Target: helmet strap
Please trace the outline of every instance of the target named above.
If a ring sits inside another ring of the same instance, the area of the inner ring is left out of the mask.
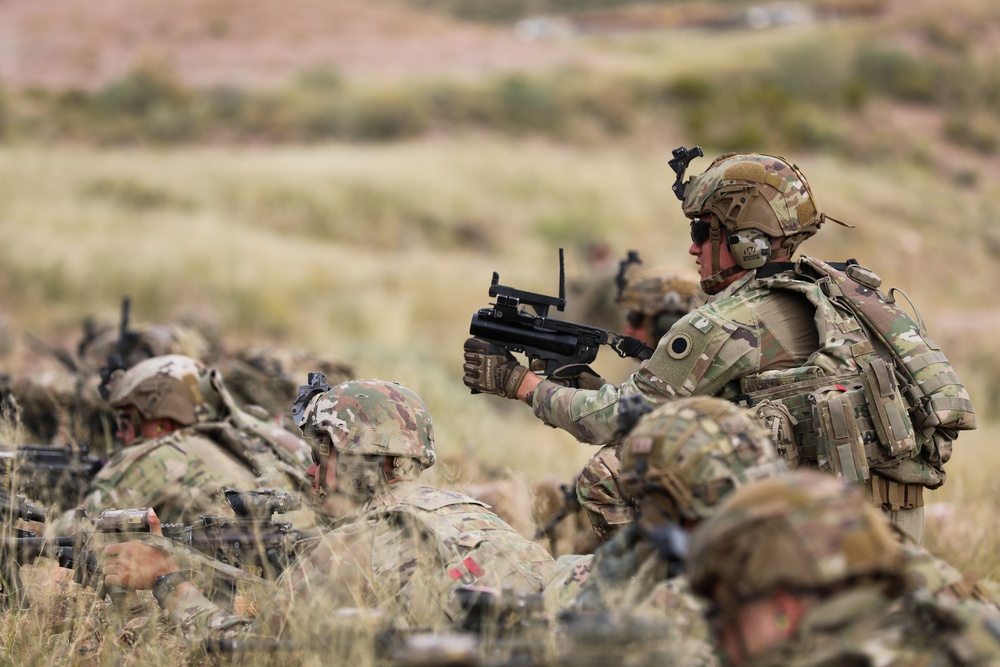
[[[330,462],[331,449],[331,445],[328,437],[321,437],[319,445],[319,469],[318,471],[320,483],[320,488],[326,489],[327,475]],[[333,489],[327,489],[329,491],[333,491]]]
[[[713,273],[706,279],[699,282],[702,290],[708,294],[713,294],[719,291],[718,287],[730,277],[746,270],[736,265],[724,270],[721,269],[720,255],[723,242],[723,228],[717,216],[713,215],[711,220],[710,237],[712,245],[712,265]]]

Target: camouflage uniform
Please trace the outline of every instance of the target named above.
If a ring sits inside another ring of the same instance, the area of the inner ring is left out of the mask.
[[[244,490],[267,489],[297,493],[307,492],[311,485],[305,474],[309,448],[305,442],[273,424],[268,424],[246,414],[233,404],[217,372],[186,356],[168,355],[142,361],[116,380],[109,402],[116,408],[137,407],[143,419],[169,418],[185,427],[151,440],[139,440],[116,453],[93,480],[91,491],[81,504],[91,517],[111,508],[153,507],[162,522],[192,524],[201,514],[229,514],[222,491],[228,488]],[[315,518],[310,510],[301,510],[288,515],[298,529],[314,526]],[[71,512],[46,529],[51,534],[60,534],[72,526]]]
[[[646,642],[652,646],[669,645],[675,662],[682,664],[717,664],[700,602],[691,595],[679,563],[681,553],[665,553],[667,545],[685,541],[678,524],[693,525],[713,514],[716,505],[731,491],[752,480],[785,473],[787,469],[768,438],[750,414],[726,401],[708,397],[688,397],[664,404],[643,417],[623,439],[622,488],[638,502],[639,518],[597,549],[578,596],[570,603],[564,603],[565,593],[546,590],[546,598],[577,614],[609,613],[616,623],[629,623],[641,618],[643,623],[659,622],[663,629],[657,641]]]
[[[698,274],[692,270],[666,266],[655,266],[626,272],[622,279],[624,283],[617,296],[616,303],[628,312],[641,313],[644,317],[644,324],[652,335],[652,341],[658,340],[684,315],[707,302],[707,296],[700,288]]]
[[[587,462],[576,481],[577,498],[590,521],[594,534],[599,542],[606,542],[615,533],[632,522],[636,511],[630,501],[623,496],[618,484],[621,446],[617,443],[603,447]]]
[[[322,535],[308,553],[278,581],[279,597],[254,624],[254,629],[270,635],[294,633],[294,618],[322,619],[335,617],[334,610],[345,607],[379,608],[403,626],[440,626],[463,619],[456,592],[458,588],[472,585],[537,594],[554,561],[542,547],[520,536],[482,503],[464,495],[421,485],[412,478],[435,462],[432,422],[423,401],[402,385],[372,380],[347,382],[314,396],[306,395],[309,404],[296,416],[305,433],[314,439],[316,472],[320,480],[330,479],[326,471],[335,467],[338,489],[364,502],[359,519]],[[174,618],[192,640],[210,633],[221,634],[248,625],[248,620],[219,609],[196,591],[179,592],[166,602]]]
[[[923,528],[923,489],[941,486],[956,430],[976,427],[971,403],[946,360],[922,330],[877,290],[879,279],[860,267],[845,281],[829,277],[830,266],[803,255],[794,265],[771,264],[771,239],[783,239],[777,254],[788,256],[828,218],[817,213],[807,181],[796,168],[780,158],[752,154],[720,157],[706,172],[687,184],[683,210],[691,217],[712,215],[711,234],[716,263],[723,234],[740,264],[715,273],[701,284],[715,299],[685,316],[660,340],[653,355],[624,384],[592,390],[567,388],[544,380],[529,398],[536,416],[551,425],[565,429],[582,441],[600,445],[613,440],[619,398],[637,393],[653,404],[693,394],[748,400],[771,429],[777,444],[792,466],[803,465],[830,471],[866,486],[872,503],[883,509],[919,543]],[[870,298],[877,293],[887,334],[882,341],[846,303]],[[851,432],[841,435],[840,423],[814,422],[812,397],[848,404],[841,424]],[[895,388],[890,348],[913,375],[926,375],[902,388]],[[878,365],[888,385],[874,401],[860,390]],[[905,445],[899,445],[878,422],[885,406],[889,420],[909,435]],[[930,392],[942,397],[915,429],[909,425]],[[724,289],[725,280],[739,276]]]
[[[121,325],[97,324],[88,319],[84,324],[84,333],[74,353],[47,346],[37,340],[34,347],[45,347],[31,366],[18,373],[0,376],[0,409],[13,423],[15,415],[23,428],[23,441],[59,445],[77,441],[87,442],[92,452],[110,456],[116,449],[114,439],[114,414],[98,392],[101,370],[114,355],[126,370],[148,358],[176,354],[194,358],[218,370],[238,403],[262,419],[272,421],[278,416],[284,416],[297,387],[296,378],[313,369],[323,371],[332,379],[342,381],[354,376],[350,365],[305,351],[284,349],[268,346],[249,346],[231,351],[215,340],[210,340],[196,327],[188,324],[158,322],[126,324],[123,336]]]
[[[620,274],[621,286],[615,302],[622,308],[643,314],[653,341],[658,340],[683,316],[705,303],[707,296],[700,290],[697,272],[665,266],[658,266],[626,271],[627,265],[624,261]],[[576,486],[579,503],[585,511],[599,543],[606,541],[617,531],[631,522],[634,516],[634,508],[623,495],[618,484],[621,451],[618,442],[605,446],[587,462],[577,479]]]
[[[905,589],[907,556],[901,551],[884,517],[874,511],[859,492],[830,477],[801,471],[778,479],[764,481],[739,489],[696,534],[688,560],[688,571],[693,591],[711,600],[721,627],[736,628],[748,604],[765,603],[780,592],[806,602],[800,621],[788,627],[788,639],[778,637],[750,650],[744,641],[743,656],[730,656],[739,664],[768,665],[817,665],[862,664],[895,665],[995,665],[1000,658],[1000,617],[994,609],[969,601],[958,602]]]

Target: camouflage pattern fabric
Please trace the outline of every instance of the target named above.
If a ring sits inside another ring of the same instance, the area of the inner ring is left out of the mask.
[[[424,468],[432,466],[436,460],[432,419],[424,402],[411,390],[397,383],[372,380],[357,380],[343,383],[322,394],[317,395],[306,408],[306,437],[313,437],[313,430],[328,433],[336,450],[346,453],[385,456],[401,456],[413,458]]]
[[[619,486],[621,444],[603,446],[586,464],[577,479],[576,490],[578,499],[592,525],[594,533],[599,542],[606,542],[619,530],[633,521],[635,514],[634,506],[625,499]]]
[[[257,468],[253,471],[245,461],[207,435],[201,427],[189,427],[155,439],[136,443],[119,451],[101,470],[93,481],[90,492],[80,504],[90,517],[96,517],[105,509],[152,507],[163,523],[193,524],[200,515],[233,515],[222,493],[224,489],[256,490],[273,489],[283,492],[300,493],[300,487],[281,471],[273,457],[260,445],[262,452],[256,460]],[[68,512],[46,528],[47,535],[67,535],[74,529],[73,512]],[[315,527],[316,520],[311,510],[300,510],[284,516],[298,528]]]
[[[628,272],[626,285],[622,290],[616,301],[623,309],[640,312],[648,316],[654,316],[664,312],[686,313],[704,304],[708,297],[700,290],[698,274],[692,270],[666,266],[656,266]]]
[[[221,514],[227,505],[221,492],[225,488],[256,488],[255,476],[237,459],[209,439],[195,435],[191,428],[178,431],[122,449],[111,459],[93,480],[91,491],[81,504],[90,517],[97,517],[104,509],[121,508],[153,507],[163,523],[192,523],[200,514]],[[73,525],[71,512],[46,530],[51,534],[65,534],[66,528]]]
[[[74,353],[56,348],[31,338],[35,347],[44,347],[33,359],[30,366],[18,372],[0,376],[0,409],[11,422],[17,417],[22,429],[20,439],[27,443],[63,445],[76,441],[88,442],[92,453],[109,456],[115,451],[115,414],[98,393],[100,369],[107,364],[109,354],[117,354],[119,324],[85,322],[83,335]],[[141,323],[129,324],[125,342],[124,365],[129,368],[149,357],[184,354],[220,371],[238,403],[259,412],[261,417],[270,420],[287,417],[299,382],[309,371],[323,371],[332,385],[355,376],[352,367],[344,362],[308,351],[263,345],[252,345],[231,350],[217,340],[210,340],[195,326],[177,323]]]
[[[243,406],[258,406],[270,417],[279,416],[290,420],[289,407],[296,394],[299,385],[309,372],[321,372],[325,374],[329,383],[335,385],[354,377],[354,370],[349,364],[305,350],[291,349],[265,345],[253,345],[230,352],[218,351],[208,357],[208,363],[222,373],[227,385],[235,398]]]
[[[911,599],[891,600],[874,587],[855,587],[823,601],[808,611],[798,633],[791,641],[771,648],[755,658],[752,663],[755,667],[854,665],[885,665],[913,667],[995,665],[1000,663],[1000,616],[976,604],[941,605],[921,604]]]
[[[780,273],[785,284],[775,284],[775,279],[757,280],[754,270],[725,289],[710,303],[685,316],[660,341],[653,356],[621,386],[607,385],[597,391],[566,388],[544,380],[530,398],[535,414],[546,423],[567,430],[579,440],[593,444],[610,443],[617,427],[617,405],[619,397],[637,393],[653,404],[688,395],[709,395],[729,399],[744,393],[747,382],[792,369],[812,369],[818,377],[858,376],[860,369],[853,353],[865,345],[872,349],[863,328],[853,315],[834,305],[818,285]],[[920,484],[934,489],[945,481],[942,465],[951,451],[938,452],[934,447],[913,452],[906,460],[877,458],[875,475],[884,475],[903,484]],[[902,509],[898,504],[883,507],[888,513]],[[882,508],[886,499],[871,499]],[[822,467],[823,460],[813,458]]]
[[[815,342],[815,326],[807,302],[790,312],[774,306],[779,296],[755,284],[753,271],[717,296],[715,300],[688,314],[661,339],[651,358],[621,386],[607,385],[598,390],[578,390],[543,381],[531,396],[531,404],[536,415],[548,424],[567,430],[579,440],[592,444],[605,444],[611,441],[617,428],[617,403],[620,396],[640,393],[652,404],[694,394],[731,398],[739,392],[738,380],[742,377],[773,369],[793,368],[805,364],[813,350],[803,351],[800,339],[810,334]],[[767,313],[767,320],[761,318],[761,313]]]
[[[787,639],[775,639],[754,653],[753,665],[820,665],[859,664],[916,665],[995,664],[1000,654],[1000,616],[995,608],[970,599],[957,600],[928,577],[914,587],[917,562],[925,557],[907,551],[882,515],[872,508],[858,489],[816,472],[800,472],[747,485],[733,493],[715,516],[702,525],[695,534],[686,563],[692,590],[711,599],[724,624],[740,623],[750,604],[771,600],[780,591],[799,599],[805,612]]]
[[[253,632],[271,636],[292,636],[297,626],[293,619],[312,619],[301,626],[315,625],[316,619],[335,618],[337,609],[348,607],[378,608],[403,626],[442,627],[462,618],[453,593],[459,586],[474,585],[538,594],[554,563],[542,547],[520,536],[481,503],[460,494],[425,486],[413,481],[382,487],[363,516],[353,523],[322,535],[309,553],[277,581],[277,595],[252,625]],[[168,610],[190,639],[197,640],[209,635],[230,636],[238,629],[251,627],[249,619],[235,616],[216,606],[196,591],[182,591],[168,602]]]
[[[820,216],[808,182],[798,168],[783,157],[760,154],[730,154],[718,157],[706,171],[691,179],[686,188],[682,207],[686,217],[693,218],[710,211],[716,215],[730,232],[747,229],[757,229],[772,238],[797,236],[808,237],[816,233],[823,221]],[[733,205],[736,198],[742,199],[742,205]]]
[[[578,555],[563,555],[556,559],[550,576],[544,585],[544,606],[547,612],[554,618],[562,611],[572,608],[586,583],[589,577],[594,554]]]
[[[987,606],[997,607],[997,600],[973,577],[965,576],[948,563],[937,557],[924,548],[907,540],[903,540],[900,545],[903,553],[904,565],[904,573],[907,589],[928,598],[954,604],[969,600],[981,603]]]
[[[617,622],[642,622],[659,624],[662,633],[654,639],[650,637],[641,651],[663,651],[667,646],[676,659],[683,655],[684,660],[676,664],[695,665],[719,665],[711,640],[709,629],[703,618],[704,605],[690,590],[683,575],[674,572],[642,536],[635,525],[629,525],[596,551],[578,597],[570,603],[563,603],[562,608],[583,614],[606,614]]]

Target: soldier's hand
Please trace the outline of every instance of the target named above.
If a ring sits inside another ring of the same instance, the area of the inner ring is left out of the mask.
[[[513,399],[517,399],[517,391],[526,374],[529,370],[517,361],[511,353],[504,349],[477,338],[469,338],[464,344],[464,383],[476,393],[488,393]]]
[[[138,542],[123,542],[106,545],[102,552],[102,566],[106,584],[140,590],[151,589],[156,578],[161,575],[176,571],[180,569],[170,554],[151,545]],[[149,514],[150,532],[162,536],[160,521],[151,508]]]
[[[607,381],[599,375],[589,366],[585,364],[570,364],[559,368],[549,375],[547,379],[555,383],[565,386],[574,388],[594,390],[599,389],[605,385]]]

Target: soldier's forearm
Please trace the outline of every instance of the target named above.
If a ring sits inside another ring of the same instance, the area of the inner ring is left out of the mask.
[[[620,388],[610,383],[597,390],[591,390],[568,388],[549,381],[541,381],[530,397],[533,410],[536,416],[549,425],[564,429],[582,442],[597,445],[605,444],[613,440],[616,429],[616,412]]]

